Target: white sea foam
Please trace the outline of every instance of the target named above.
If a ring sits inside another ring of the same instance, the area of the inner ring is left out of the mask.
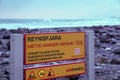
[[[60,20],[56,19],[56,20],[49,19],[45,19],[41,20],[42,19],[35,21],[37,20],[32,19],[34,20],[27,20],[29,21],[25,20],[25,23],[23,19],[22,23],[20,19],[20,22],[18,19],[17,22],[14,20],[10,22],[6,21],[8,22],[0,22],[0,28],[12,29],[23,28],[30,28],[28,29],[37,28],[50,28],[65,27],[74,27],[83,26],[81,27],[86,26],[92,26],[107,25],[120,25],[120,19],[107,19],[93,20],[63,20],[65,19]]]

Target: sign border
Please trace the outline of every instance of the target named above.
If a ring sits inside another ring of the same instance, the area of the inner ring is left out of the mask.
[[[63,34],[76,33],[83,33],[84,35],[84,49],[85,53],[84,51],[84,57],[82,58],[73,58],[72,60],[75,59],[82,59],[86,58],[86,37],[85,39],[86,35],[85,37],[86,33],[82,31],[83,32],[54,32],[50,33],[52,32],[46,33],[39,33],[35,34],[37,33],[32,34],[34,33],[28,34],[30,33],[23,34],[24,37],[23,42],[24,45],[23,46],[24,50],[23,48],[24,51],[23,52],[24,57],[23,58],[24,60],[23,61],[24,65],[37,64],[41,63],[54,62],[67,60],[71,60],[71,59],[58,60],[54,60],[50,61],[41,62],[27,63],[26,60],[26,35],[37,35],[50,34]]]

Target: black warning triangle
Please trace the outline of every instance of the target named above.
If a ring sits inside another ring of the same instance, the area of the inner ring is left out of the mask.
[[[53,72],[52,67],[49,71],[48,76],[55,76],[54,71]]]

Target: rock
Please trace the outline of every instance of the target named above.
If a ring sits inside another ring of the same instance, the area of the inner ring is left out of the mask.
[[[113,40],[112,38],[110,44],[117,44],[117,40],[113,38]]]
[[[114,50],[113,53],[116,54],[120,55],[120,48],[118,48]]]
[[[95,33],[100,33],[100,30],[103,30],[103,26],[98,26],[100,27],[94,26],[91,28],[93,29]]]
[[[70,76],[68,77],[69,79],[67,80],[78,80],[79,76]]]
[[[29,30],[25,28],[18,28],[17,30],[13,29],[8,30],[13,34],[21,34],[26,33],[30,33],[34,30]]]
[[[6,66],[7,66],[11,63],[8,61],[4,62],[2,62],[1,65]]]
[[[114,38],[118,36],[119,36],[119,34],[115,32],[111,32],[113,33],[107,33],[107,37]]]
[[[4,51],[8,50],[6,45],[0,45],[0,49],[1,51],[6,50]]]
[[[16,34],[17,32],[17,30],[13,29],[8,30],[13,34]]]
[[[95,37],[99,39],[100,38],[100,34],[99,33],[95,33]]]
[[[10,77],[8,76],[5,78],[8,80],[10,80]]]
[[[113,80],[120,80],[120,77],[115,77],[117,78],[113,78]]]
[[[4,72],[4,74],[8,74],[6,75],[10,74],[10,73],[9,69],[5,69]]]
[[[4,52],[0,52],[0,58],[1,56],[3,53]]]
[[[2,53],[1,57],[8,58],[10,58],[10,54],[8,53]]]
[[[97,48],[100,48],[101,46],[101,44],[97,42],[93,45]]]
[[[17,33],[21,34],[25,32],[25,28],[18,28]]]
[[[7,45],[8,50],[10,50],[10,41],[8,41],[6,45]]]
[[[112,59],[110,63],[113,64],[120,64],[120,60]]]
[[[112,47],[106,47],[105,50],[107,51],[111,51]]]
[[[115,26],[115,30],[120,30],[120,24],[119,26]]]
[[[97,60],[99,61],[97,62],[102,63],[109,63],[109,60],[106,58],[101,58]]]
[[[8,58],[2,58],[2,60],[0,64],[0,65],[4,66],[8,66],[10,63],[10,59]]]
[[[4,44],[3,43],[0,39],[0,45]]]
[[[120,78],[118,79],[113,78],[113,80],[120,80]]]
[[[110,43],[111,39],[111,38],[103,36],[100,37],[100,42],[103,43]]]
[[[3,39],[10,39],[10,34],[5,34],[7,35],[3,35]]]
[[[1,78],[0,80],[9,80],[6,78]]]
[[[4,36],[0,35],[0,39],[4,38],[2,37]]]
[[[81,31],[81,28],[77,28],[76,27],[77,31]]]
[[[58,32],[64,32],[64,30],[63,29],[59,29],[59,30],[56,31]]]
[[[94,29],[95,34],[96,33],[99,33],[99,29],[95,28],[97,29]]]
[[[0,30],[0,34],[2,34],[7,31],[7,30],[3,28],[1,29]]]

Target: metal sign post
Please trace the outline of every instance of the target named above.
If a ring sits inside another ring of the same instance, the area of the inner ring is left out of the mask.
[[[86,54],[87,56],[86,61],[87,65],[86,68],[87,66],[87,70],[88,74],[87,72],[88,76],[88,79],[86,80],[94,80],[95,76],[94,63],[94,32],[92,31],[86,31],[86,45],[87,43],[86,48]]]
[[[10,55],[11,53],[10,60],[10,80],[23,80],[23,35],[18,34],[15,34],[11,35],[10,43],[11,47]]]

